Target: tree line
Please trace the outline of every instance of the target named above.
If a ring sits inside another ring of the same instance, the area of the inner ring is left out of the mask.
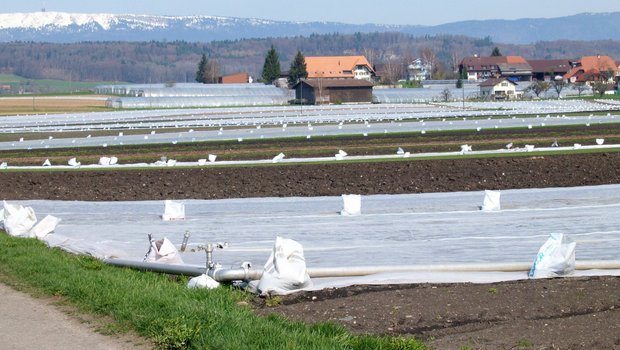
[[[520,45],[494,43],[490,38],[477,39],[464,36],[444,35],[417,37],[401,33],[358,33],[349,35],[336,34],[301,36],[288,38],[250,39],[204,43],[193,43],[182,41],[164,42],[88,42],[69,44],[22,42],[0,43],[0,74],[14,74],[33,79],[45,78],[72,81],[117,81],[137,83],[196,82],[197,67],[204,54],[213,76],[246,72],[256,78],[260,77],[264,67],[265,53],[274,47],[284,70],[288,70],[298,52],[306,56],[325,55],[365,55],[372,65],[383,66],[384,70],[397,76],[404,63],[420,56],[433,63],[433,79],[457,78],[456,68],[463,57],[476,54],[486,55],[496,47],[505,55],[519,55],[531,59],[576,58],[587,55],[607,55],[620,58],[620,41],[559,41]]]

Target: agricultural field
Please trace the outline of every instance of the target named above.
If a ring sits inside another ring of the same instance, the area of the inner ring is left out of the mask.
[[[66,112],[67,110],[75,112],[89,112],[106,110],[105,102],[107,98],[103,96],[92,95],[88,94],[78,95],[54,96],[43,96],[39,95],[23,96],[0,97],[0,116],[4,115],[27,114],[56,113]]]
[[[345,106],[300,110],[296,108],[145,111],[118,114],[68,114],[35,123],[0,119],[3,128],[0,161],[16,167],[0,170],[0,182],[12,185],[0,187],[0,197],[7,200],[44,200],[96,202],[252,198],[308,198],[355,193],[365,195],[393,195],[425,193],[614,185],[620,184],[620,152],[611,146],[620,142],[617,105],[594,103],[579,111],[579,103],[565,103],[561,109],[553,103],[514,106],[489,104],[465,111],[457,106],[390,105],[361,109]],[[290,319],[313,323],[327,321],[342,325],[355,334],[414,336],[439,349],[581,348],[614,349],[620,344],[617,329],[620,320],[619,277],[607,276],[475,284],[470,283],[361,285],[299,293],[273,300],[256,298],[251,302],[256,313],[265,315],[276,313]],[[150,163],[164,158],[192,162],[216,153],[218,161],[202,166],[154,166]],[[87,168],[86,164],[96,164],[101,156],[116,156],[123,168]],[[53,164],[64,164],[73,156],[82,162],[82,167],[56,168],[39,167],[47,158]],[[235,164],[226,162],[268,160],[281,152],[294,162]],[[569,147],[558,151],[525,152],[525,146],[548,147],[554,143]],[[494,154],[458,154],[464,143],[476,150],[496,150]],[[344,149],[350,157],[337,161],[331,158]],[[393,157],[399,148],[411,153],[411,157]],[[620,225],[616,217],[606,217],[610,225]],[[357,252],[372,258],[376,251]],[[441,153],[426,157],[415,157],[424,153]],[[604,147],[578,148],[575,144]],[[313,163],[306,161],[312,158],[323,158]],[[552,124],[556,118],[567,123]],[[320,128],[335,130],[330,135]],[[37,166],[34,171],[20,166]],[[597,145],[596,139],[604,139],[604,144]]]

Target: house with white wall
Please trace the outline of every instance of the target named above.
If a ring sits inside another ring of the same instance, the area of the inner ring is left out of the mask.
[[[491,78],[479,84],[480,90],[480,96],[482,99],[503,100],[515,99],[518,97],[516,89],[516,83],[506,78]]]

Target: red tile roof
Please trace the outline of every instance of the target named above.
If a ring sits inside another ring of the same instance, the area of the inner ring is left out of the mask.
[[[567,72],[572,68],[570,60],[566,59],[555,59],[551,60],[528,60],[528,62],[532,68],[532,71],[538,73],[548,73],[563,74]]]
[[[368,61],[364,56],[305,56],[306,67],[308,74],[308,78],[354,78],[353,72],[358,65],[366,66],[370,72],[374,72],[372,67]]]
[[[569,79],[581,73],[595,74],[599,74],[606,71],[612,70],[616,75],[618,72],[618,66],[612,58],[608,56],[584,56],[577,62],[577,66],[572,69],[564,75],[564,78]]]
[[[319,88],[326,89],[330,88],[353,87],[371,87],[375,84],[366,80],[356,79],[307,79],[302,82],[314,88]]]
[[[473,56],[469,57],[465,57],[461,62],[461,66],[462,65],[469,71],[485,71],[491,69],[492,66],[497,66],[502,63],[515,64],[521,64],[519,63],[527,64],[527,61],[523,57],[519,56],[496,56],[482,57]],[[471,66],[474,69],[470,69]]]

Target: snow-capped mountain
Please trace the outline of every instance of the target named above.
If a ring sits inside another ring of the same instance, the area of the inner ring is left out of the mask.
[[[10,13],[0,14],[0,42],[19,41],[75,42],[82,41],[137,41],[166,40],[207,41],[289,36],[319,33],[398,30],[397,26],[373,25],[352,25],[324,22],[290,22],[214,16],[166,16],[119,14],[84,14],[53,12],[37,12],[35,13]]]
[[[127,41],[180,40],[206,42],[216,40],[231,40],[247,38],[260,38],[332,33],[337,32],[341,33],[398,31],[418,36],[442,34],[464,35],[478,37],[490,36],[495,42],[514,43],[530,43],[538,41],[566,39],[579,40],[587,40],[620,39],[620,13],[581,14],[573,16],[547,19],[492,20],[458,22],[434,26],[364,24],[360,25],[328,22],[293,22],[227,17],[205,16],[165,16],[122,14],[85,14],[54,12],[35,12],[33,13],[10,13],[0,14],[0,42],[17,41],[37,41],[70,43],[82,41]]]

